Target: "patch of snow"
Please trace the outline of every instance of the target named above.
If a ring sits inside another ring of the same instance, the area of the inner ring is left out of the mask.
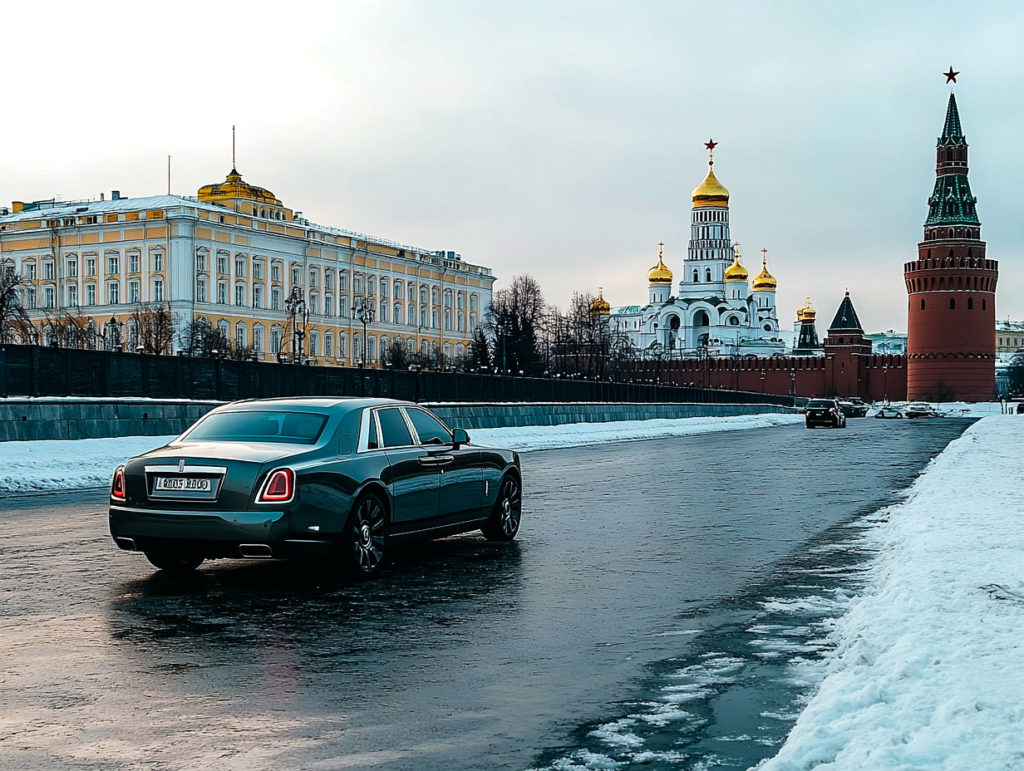
[[[0,492],[25,492],[107,486],[114,469],[126,459],[164,445],[176,436],[134,436],[76,440],[44,440],[0,443]],[[568,424],[557,426],[540,426],[472,430],[474,444],[525,451],[698,434],[726,430],[738,430],[783,425],[803,420],[801,415],[770,414],[717,418],[691,418],[663,420]]]
[[[931,462],[912,487],[906,500],[890,508],[875,529],[865,535],[879,551],[867,572],[867,585],[830,632],[835,648],[826,658],[819,690],[809,702],[778,754],[760,765],[760,770],[900,768],[1018,768],[1024,756],[1024,745],[1019,738],[1024,709],[1020,694],[1020,677],[1024,670],[1024,500],[1021,495],[1020,459],[1024,453],[1024,422],[1015,416],[995,415],[981,419]]]

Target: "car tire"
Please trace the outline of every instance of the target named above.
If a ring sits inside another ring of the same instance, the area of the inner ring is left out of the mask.
[[[184,574],[194,572],[204,561],[203,557],[172,552],[156,551],[145,551],[145,557],[153,566],[169,573]]]
[[[904,417],[902,412],[897,412],[895,416],[897,418],[901,419]]]
[[[493,541],[510,541],[515,538],[521,522],[522,504],[521,486],[518,478],[511,474],[506,474],[502,479],[499,485],[497,498],[491,512],[488,522],[481,530],[486,538]]]
[[[389,523],[385,504],[378,494],[371,492],[364,492],[356,501],[346,523],[339,546],[345,569],[350,574],[361,577],[369,577],[379,572],[384,562],[387,552]]]

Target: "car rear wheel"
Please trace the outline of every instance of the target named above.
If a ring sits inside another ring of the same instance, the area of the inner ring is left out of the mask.
[[[364,493],[356,502],[345,529],[341,545],[342,556],[349,571],[359,576],[371,576],[379,571],[384,561],[387,546],[388,526],[386,510],[383,502],[376,493]]]
[[[203,557],[172,552],[154,551],[146,551],[144,553],[148,561],[157,568],[168,572],[181,574],[193,572],[205,561]]]
[[[501,541],[509,541],[514,539],[518,531],[521,521],[522,505],[521,488],[518,480],[513,475],[505,475],[500,483],[497,497],[488,522],[481,530],[488,540]]]

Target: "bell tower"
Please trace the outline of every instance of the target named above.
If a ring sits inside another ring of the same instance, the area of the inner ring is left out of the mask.
[[[911,400],[957,401],[983,401],[995,398],[995,293],[998,275],[998,262],[986,258],[986,243],[980,239],[980,223],[968,180],[968,147],[961,125],[955,96],[951,91],[942,132],[937,144],[936,181],[929,203],[928,216],[924,226],[924,239],[918,246],[918,259],[905,264],[905,282],[908,293],[907,398]],[[945,74],[948,83],[955,83],[958,73],[951,70]]]

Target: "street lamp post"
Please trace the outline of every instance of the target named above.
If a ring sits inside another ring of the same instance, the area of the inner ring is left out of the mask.
[[[884,363],[882,367],[883,375],[883,402],[888,404],[887,391],[887,377],[888,363]]]
[[[365,296],[355,312],[355,318],[363,324],[363,355],[360,364],[360,368],[366,367],[367,362],[367,353],[368,349],[367,332],[367,325],[373,321],[374,315],[373,309],[368,306]]]
[[[760,372],[760,376],[762,391],[762,395],[766,392],[765,388],[766,372],[763,368]]]
[[[308,322],[308,308],[305,302],[302,287],[294,287],[285,302],[286,309],[291,320],[293,332],[292,358],[294,363],[301,363],[303,359],[304,347],[304,339]]]
[[[795,396],[795,371],[790,371],[790,379],[791,383],[790,390],[790,396],[793,397]]]

